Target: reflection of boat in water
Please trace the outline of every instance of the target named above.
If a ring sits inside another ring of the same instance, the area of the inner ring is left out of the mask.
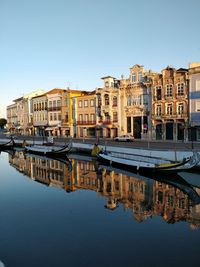
[[[10,141],[4,143],[0,143],[0,150],[8,150],[13,148],[15,143],[14,144],[14,140],[10,139],[12,140],[8,140]]]
[[[25,146],[25,151],[31,153],[41,155],[57,157],[65,156],[71,150],[72,146],[72,142],[69,142],[69,143],[62,147],[49,146],[45,145],[40,146],[40,145]]]
[[[150,179],[163,183],[164,183],[179,189],[184,193],[187,194],[190,199],[192,203],[192,205],[195,205],[200,203],[200,197],[191,184],[186,181],[179,175],[175,173],[176,174],[170,174],[170,176],[165,174],[159,175],[153,174],[149,174],[147,178],[147,176],[143,176],[140,174],[129,171],[123,170],[118,168],[114,168],[106,165],[99,165],[99,170],[103,170],[104,169],[108,171],[113,171],[116,173],[128,175],[130,177],[136,177],[139,179],[145,180],[146,182],[149,178]]]
[[[146,160],[142,159],[142,160],[134,158],[130,158],[133,156],[126,154],[122,155],[121,153],[111,152],[104,152],[97,154],[97,156],[100,161],[106,162],[111,165],[115,166],[119,166],[131,169],[134,169],[138,171],[145,171],[150,172],[148,171],[157,172],[174,172],[174,173],[187,170],[192,168],[198,164],[199,162],[199,157],[197,153],[195,153],[190,157],[181,161],[177,162],[168,163],[164,162],[165,163],[160,163],[152,162],[152,158],[146,158]]]

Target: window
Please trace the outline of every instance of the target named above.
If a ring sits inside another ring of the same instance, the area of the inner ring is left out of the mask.
[[[81,114],[79,114],[79,121],[82,122],[83,120],[83,115]]]
[[[104,97],[105,101],[105,105],[109,105],[109,95],[107,93]]]
[[[167,115],[172,115],[172,104],[167,104],[167,108],[166,111]]]
[[[54,113],[54,121],[58,120],[57,119],[57,115],[58,114]]]
[[[82,106],[82,100],[79,100],[78,105],[80,109]]]
[[[109,82],[107,80],[105,83],[105,87],[109,87]]]
[[[94,107],[94,99],[91,99],[90,102],[90,106],[93,107]]]
[[[135,105],[142,105],[142,95],[136,95],[132,96],[132,104]]]
[[[200,91],[200,80],[196,80],[196,91]]]
[[[85,121],[88,122],[89,118],[88,114],[85,114]]]
[[[177,95],[180,96],[184,95],[184,84],[183,83],[179,83],[178,85],[177,83]]]
[[[66,112],[65,117],[65,122],[69,122],[69,117],[68,112]]]
[[[166,93],[167,97],[172,97],[172,85],[168,84],[167,86],[166,84]]]
[[[115,95],[113,98],[113,106],[115,106],[116,108],[117,104],[117,97]]]
[[[84,100],[84,107],[88,107],[88,100]]]
[[[50,113],[50,121],[54,120],[53,119],[53,115],[54,114]]]
[[[200,112],[200,101],[196,101],[196,112]]]
[[[57,100],[57,107],[61,107],[61,100]]]
[[[113,122],[117,122],[118,120],[118,116],[117,112],[113,112]]]
[[[179,115],[183,114],[184,110],[184,104],[182,103],[178,103],[177,108],[177,112]]]
[[[156,94],[156,100],[161,100],[162,97],[161,92],[161,86],[157,86],[155,90]]]
[[[156,114],[157,116],[161,116],[161,105],[157,105],[156,108]]]
[[[56,107],[56,100],[54,100],[53,103],[53,107]]]
[[[127,106],[131,106],[131,96],[128,96],[127,99]]]
[[[58,113],[58,119],[60,122],[62,118],[61,117],[61,113]]]
[[[136,82],[137,77],[137,73],[133,73],[132,76],[132,83]]]
[[[51,109],[52,105],[52,101],[49,101],[49,106]]]
[[[142,72],[139,72],[138,75],[138,82],[142,82]]]
[[[91,122],[95,122],[95,114],[91,114],[90,117]]]

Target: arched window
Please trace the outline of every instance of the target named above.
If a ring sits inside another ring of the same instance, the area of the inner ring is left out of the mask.
[[[117,105],[117,97],[115,95],[113,98],[113,107],[116,107]]]
[[[109,105],[109,95],[107,94],[106,93],[104,97],[105,103],[105,105]]]

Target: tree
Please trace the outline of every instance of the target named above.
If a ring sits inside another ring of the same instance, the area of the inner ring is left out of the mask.
[[[2,130],[7,123],[7,120],[3,118],[0,118],[0,127]]]

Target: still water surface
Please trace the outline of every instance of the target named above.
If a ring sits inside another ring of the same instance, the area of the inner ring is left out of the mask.
[[[74,159],[69,162],[63,162],[35,156],[25,155],[21,152],[17,152],[14,156],[1,151],[0,158],[0,261],[6,266],[38,266],[67,266],[74,267],[85,266],[89,267],[134,266],[196,266],[200,260],[200,190],[198,185],[200,174],[196,173],[192,186],[185,182],[179,175],[164,177],[153,177],[149,178],[136,174],[109,168],[105,166],[99,166],[90,161]],[[183,176],[189,178],[194,175],[189,173]]]

